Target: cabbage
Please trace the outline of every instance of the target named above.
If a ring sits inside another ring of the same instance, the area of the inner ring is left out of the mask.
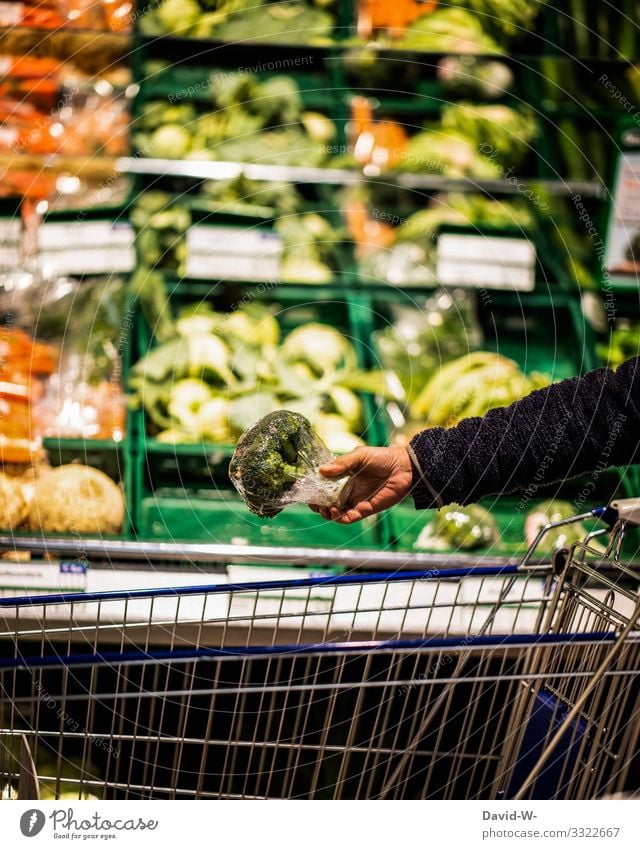
[[[155,16],[165,32],[178,34],[185,34],[186,30],[197,22],[203,12],[196,0],[164,0],[160,7],[155,10]]]
[[[234,441],[230,431],[229,416],[229,411],[230,403],[226,398],[220,397],[214,397],[204,403],[200,408],[198,414],[198,428],[201,435],[206,440],[218,443],[229,443]]]
[[[355,369],[357,365],[356,351],[350,341],[341,333],[331,326],[318,323],[311,323],[301,326],[292,331],[286,338],[282,347],[282,353],[286,361],[295,362],[304,362],[315,372],[320,374],[341,369]]]
[[[531,545],[542,527],[548,524],[568,519],[576,515],[576,508],[569,502],[558,500],[550,500],[539,504],[528,513],[525,522],[525,534],[527,545]],[[547,532],[540,543],[543,548],[540,553],[552,551],[571,547],[573,543],[583,540],[587,532],[585,526],[580,522],[566,525]]]
[[[176,124],[167,124],[155,130],[151,136],[150,143],[152,155],[159,158],[181,159],[190,151],[192,143],[192,137],[190,132],[185,128]]]
[[[486,509],[476,504],[464,507],[456,504],[452,504],[439,510],[434,521],[426,525],[420,533],[414,544],[415,549],[431,549],[444,550],[448,549],[469,551],[474,549],[486,547],[499,540],[499,532],[495,519]]]

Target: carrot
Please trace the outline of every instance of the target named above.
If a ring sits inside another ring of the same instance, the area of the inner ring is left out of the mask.
[[[5,464],[17,463],[18,464],[31,464],[39,452],[38,448],[27,438],[20,439],[10,438],[0,434],[0,463]]]
[[[11,166],[0,173],[0,196],[21,195],[24,199],[37,201],[51,197],[55,190],[56,180],[56,174],[44,173],[39,169],[33,169],[15,168]]]
[[[55,59],[44,57],[34,57],[23,55],[5,57],[5,62],[9,63],[8,68],[3,76],[5,78],[32,79],[36,78],[41,79],[58,75],[62,68],[62,63]]]
[[[25,6],[21,23],[24,26],[46,29],[57,29],[65,25],[65,21],[58,13],[51,9],[44,8],[40,6]]]

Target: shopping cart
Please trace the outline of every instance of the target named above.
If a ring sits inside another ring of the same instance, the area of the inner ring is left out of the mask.
[[[562,522],[544,528],[522,562],[359,574],[108,593],[67,593],[0,600],[0,786],[4,797],[155,799],[196,798],[592,798],[639,783],[640,686],[640,572],[622,562],[627,527],[640,523],[640,503],[632,500],[595,512],[603,523],[568,551],[542,557],[545,536]],[[83,541],[83,550],[108,547],[109,543]],[[37,546],[37,541],[20,541],[19,547]],[[45,544],[62,551],[64,541]],[[367,563],[375,553],[358,554]]]

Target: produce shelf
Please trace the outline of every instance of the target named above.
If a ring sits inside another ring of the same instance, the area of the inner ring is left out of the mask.
[[[125,59],[129,54],[134,43],[134,34],[67,28],[50,29],[18,26],[0,28],[0,52],[7,54],[28,54],[34,57],[49,57],[63,60],[73,56],[74,61],[85,68],[99,70],[107,68]]]
[[[445,92],[437,79],[437,61],[452,52],[429,52],[369,43],[354,38],[355,0],[337,0],[334,38],[307,44],[253,37],[235,42],[142,34],[140,5],[134,34],[67,29],[54,31],[25,27],[0,29],[0,46],[8,53],[18,49],[38,55],[68,56],[70,52],[88,66],[107,68],[131,56],[139,92],[134,110],[155,99],[210,105],[209,77],[213,73],[253,72],[261,79],[283,74],[296,78],[305,108],[326,112],[337,127],[336,147],[347,149],[346,131],[353,94],[364,94],[377,100],[376,117],[396,117],[412,126],[439,115],[443,101],[460,99],[516,106],[531,103],[539,114],[542,131],[533,157],[524,163],[529,174],[514,184],[503,178],[484,180],[395,171],[378,175],[341,167],[294,167],[231,161],[208,161],[143,158],[141,149],[126,157],[0,156],[0,171],[14,166],[109,180],[117,173],[132,175],[138,191],[161,188],[190,198],[196,187],[185,181],[228,180],[240,177],[259,182],[286,182],[300,185],[306,211],[321,211],[319,197],[336,212],[343,187],[386,189],[405,216],[439,192],[479,193],[513,199],[529,187],[565,201],[578,195],[590,203],[595,221],[608,196],[606,181],[595,180],[571,152],[571,138],[600,141],[620,115],[608,93],[586,83],[580,59],[567,58],[567,51],[590,56],[591,37],[570,28],[565,4],[546,4],[536,31],[515,45],[513,53],[481,51],[466,56],[505,62],[515,79],[509,93],[495,101]],[[156,541],[149,550],[160,559],[180,562],[184,541],[171,548],[171,540],[206,542],[193,553],[198,562],[259,562],[263,550],[265,564],[295,563],[299,545],[327,547],[318,564],[377,567],[389,546],[408,553],[407,562],[418,569],[412,535],[427,517],[405,504],[363,525],[348,527],[325,522],[302,506],[291,508],[271,522],[261,522],[245,508],[228,481],[227,469],[233,446],[203,443],[174,445],[157,441],[148,430],[143,410],[129,412],[124,441],[49,439],[44,442],[53,465],[80,459],[123,479],[129,521],[113,548],[89,541],[88,556],[109,557],[109,551],[143,559],[128,543],[137,538]],[[585,321],[573,277],[560,266],[558,244],[536,233],[537,252],[544,264],[533,292],[481,291],[480,310],[486,347],[518,360],[525,370],[551,370],[556,380],[598,366],[594,332]],[[287,330],[313,320],[325,321],[351,334],[363,367],[376,365],[372,336],[388,317],[389,307],[428,295],[438,284],[397,288],[359,273],[349,242],[328,283],[278,282],[273,288],[252,280],[195,280],[162,270],[174,304],[203,299],[220,306],[241,302],[245,295],[279,305]],[[501,545],[484,554],[507,557],[521,550],[524,518],[509,498],[490,503],[502,529]],[[391,439],[387,410],[369,395],[363,396],[369,444],[385,444]],[[154,343],[138,307],[132,343],[122,373]],[[625,76],[628,64],[602,52],[597,62],[626,96],[635,89]],[[640,494],[640,472],[628,469],[621,482],[627,494]],[[266,208],[244,211],[246,221],[274,221],[276,213]],[[386,83],[367,75],[366,64],[373,60],[391,72]],[[399,72],[401,64],[419,69],[405,93]],[[624,296],[636,293],[636,282],[611,284]],[[594,20],[613,36],[612,20],[600,11]],[[221,206],[218,220],[242,220]],[[64,551],[78,541],[64,540],[50,550]],[[193,214],[211,212],[194,200],[190,207]],[[171,60],[168,74],[159,67],[161,59]],[[567,492],[579,492],[580,482],[573,482]],[[470,554],[459,562],[469,562],[483,555]],[[621,476],[607,473],[607,485]]]
[[[333,37],[321,43],[299,43],[294,40],[271,40],[258,34],[250,38],[236,40],[232,42],[221,39],[192,37],[184,34],[143,34],[139,36],[141,43],[168,54],[178,49],[193,49],[196,44],[205,52],[241,47],[257,51],[268,50],[301,51],[336,55],[355,50],[371,54],[376,57],[401,56],[408,59],[439,58],[457,52],[453,50],[425,50],[407,47],[394,47],[392,43],[368,41],[354,37],[351,24],[335,26]],[[640,43],[634,48],[635,54],[624,55],[598,54],[592,52],[584,45],[578,49],[571,45],[571,35],[566,26],[561,32],[552,20],[559,16],[568,17],[566,10],[550,7],[541,9],[540,33],[530,31],[528,43],[508,50],[465,49],[463,56],[492,59],[520,64],[543,57],[552,60],[565,60],[570,57],[580,62],[595,60],[613,65],[626,65],[640,53]],[[353,3],[339,4],[348,7],[347,15],[353,19]]]
[[[81,453],[90,452],[103,453],[120,452],[124,450],[125,446],[124,440],[117,441],[109,439],[86,439],[51,437],[46,437],[43,441],[44,448],[49,452],[62,453]]]
[[[550,499],[563,501],[571,505],[575,513],[583,513],[608,503],[616,498],[630,495],[629,488],[635,486],[635,479],[627,473],[614,469],[603,472],[593,487],[588,476],[561,484],[553,484],[539,487],[532,498],[527,497],[521,498],[517,494],[482,499],[478,504],[492,514],[498,529],[498,539],[489,545],[467,552],[463,548],[441,547],[428,541],[420,543],[419,536],[425,527],[436,519],[436,510],[416,511],[410,501],[406,501],[392,508],[388,514],[392,549],[398,551],[419,553],[470,554],[487,557],[521,557],[527,549],[527,534],[526,527],[527,517],[537,509],[541,502]],[[588,501],[574,501],[583,492],[588,492]]]
[[[304,540],[306,545],[342,549],[375,547],[383,551],[386,546],[383,523],[377,517],[352,526],[329,523],[303,505],[294,505],[274,518],[266,521],[254,516],[234,492],[222,490],[204,493],[161,488],[141,500],[139,534],[142,539],[189,540],[227,545],[256,545],[293,546]]]
[[[578,193],[584,197],[604,198],[607,192],[600,182],[594,180],[578,181],[568,181],[557,179],[533,179],[526,181],[518,187],[504,180],[484,180],[472,178],[452,178],[396,172],[391,172],[378,176],[369,176],[360,171],[345,169],[266,165],[237,162],[217,162],[128,157],[116,159],[116,168],[121,173],[188,178],[199,180],[224,180],[235,179],[242,176],[250,180],[275,182],[280,181],[341,186],[380,183],[406,189],[445,191],[479,191],[499,195],[519,195],[522,191],[522,185],[538,186],[550,194],[557,196],[572,196]]]

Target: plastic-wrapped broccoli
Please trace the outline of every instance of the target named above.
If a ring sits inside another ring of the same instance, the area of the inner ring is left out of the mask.
[[[230,479],[252,512],[262,517],[273,518],[286,506],[295,503],[312,503],[325,506],[337,505],[347,478],[335,479],[324,478],[318,471],[319,466],[331,461],[332,455],[314,433],[308,420],[300,414],[281,409],[266,415],[244,433],[237,444],[229,468]]]
[[[452,504],[439,510],[434,521],[424,527],[413,546],[417,549],[458,550],[470,550],[486,547],[498,541],[499,533],[495,519],[486,509],[477,504],[464,507],[456,504]]]

